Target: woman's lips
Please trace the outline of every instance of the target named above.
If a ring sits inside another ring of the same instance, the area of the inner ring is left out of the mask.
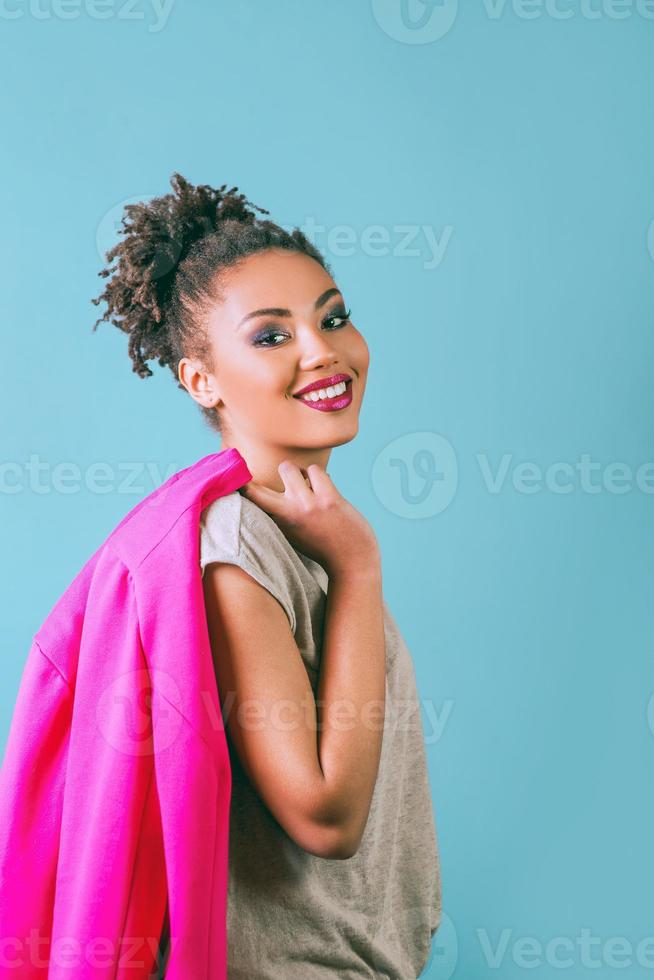
[[[338,410],[346,407],[352,402],[352,382],[350,380],[346,382],[346,389],[342,394],[320,399],[314,401],[300,396],[295,396],[298,401],[310,408],[328,412]]]

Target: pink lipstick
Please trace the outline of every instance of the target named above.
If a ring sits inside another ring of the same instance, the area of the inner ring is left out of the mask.
[[[335,411],[348,406],[352,400],[352,378],[348,375],[342,374],[323,379],[306,386],[293,396],[309,407],[322,411]],[[337,389],[330,396],[328,389]],[[312,392],[317,393],[312,396]]]

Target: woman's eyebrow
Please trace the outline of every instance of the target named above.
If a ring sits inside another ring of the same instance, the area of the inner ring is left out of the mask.
[[[262,308],[247,314],[237,325],[235,329],[238,330],[247,320],[264,315],[283,317],[293,315],[289,309],[279,308]],[[341,295],[339,290],[332,287],[321,294],[315,302],[314,306],[314,310],[318,310],[331,296],[336,294]]]

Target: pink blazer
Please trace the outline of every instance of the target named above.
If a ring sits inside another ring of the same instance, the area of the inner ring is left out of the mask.
[[[253,478],[238,450],[226,448],[176,473],[127,514],[69,585],[34,636],[23,671],[0,778],[0,978],[89,980],[151,978],[167,906],[172,937],[166,980],[224,980],[226,976],[226,915],[231,771],[206,622],[199,558],[199,519],[202,508]]]

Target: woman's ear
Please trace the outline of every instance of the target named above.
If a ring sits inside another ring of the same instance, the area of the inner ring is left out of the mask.
[[[178,363],[178,378],[191,396],[198,404],[206,408],[215,408],[220,402],[220,398],[216,388],[215,378],[204,367],[199,361],[191,358],[183,357]]]

